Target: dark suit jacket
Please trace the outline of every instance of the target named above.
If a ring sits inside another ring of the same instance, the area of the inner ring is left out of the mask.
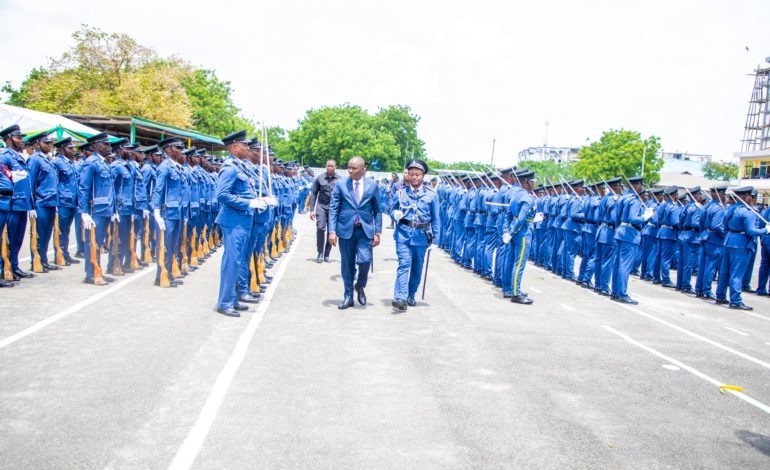
[[[332,193],[329,211],[329,231],[337,234],[339,238],[347,239],[352,237],[356,214],[367,237],[372,239],[375,233],[379,234],[382,230],[382,215],[380,209],[378,183],[370,178],[364,177],[361,180],[363,187],[361,201],[356,205],[353,190],[353,181],[347,177],[336,183]]]

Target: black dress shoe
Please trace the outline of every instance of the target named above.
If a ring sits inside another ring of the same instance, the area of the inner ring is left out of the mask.
[[[684,294],[695,295],[696,295],[696,292],[692,289],[682,289],[680,292]]]
[[[416,300],[412,297],[408,297],[406,301],[406,304],[411,307],[415,307],[417,304]]]
[[[366,295],[363,287],[355,287],[355,290],[357,295],[357,299],[360,305],[366,305],[367,299],[366,300]]]
[[[252,296],[258,298],[256,299],[261,299],[261,294],[259,292],[255,292],[250,290],[248,293]]]
[[[330,262],[330,258],[327,256],[325,257],[324,258],[324,262],[328,263]]]
[[[15,285],[13,282],[0,279],[0,288],[9,287],[14,287]]]
[[[757,291],[756,294],[758,296],[769,296],[770,294],[766,293],[768,292],[763,292]]]
[[[271,276],[266,275],[264,276],[265,280],[265,283],[269,284],[273,281],[273,277]]]
[[[175,288],[179,285],[170,282],[168,287]],[[160,282],[161,281],[158,280],[154,281],[154,286],[160,287]]]
[[[238,311],[251,311],[251,309],[249,306],[245,305],[236,304],[233,308]]]
[[[80,261],[76,259],[70,258],[65,260],[71,264],[80,264]]]
[[[123,267],[121,268],[124,274],[128,274],[136,272],[131,268],[129,267]]]
[[[752,311],[753,307],[748,306],[743,303],[733,304],[731,303],[729,306],[730,309],[736,309],[746,311]]]
[[[633,305],[638,305],[639,302],[627,296],[625,297],[614,297],[617,302]]]
[[[116,281],[115,279],[111,277],[103,276],[103,280],[108,283],[112,283]]]
[[[611,296],[610,292],[603,290],[597,290],[597,294],[607,297],[611,297]]]
[[[61,268],[58,266],[48,263],[44,264],[43,265],[44,269],[48,269],[50,271],[60,270]]]
[[[657,280],[652,280],[652,284],[655,285],[661,285],[662,283],[661,281]]]
[[[323,256],[320,252],[317,256],[316,261],[318,263],[322,263],[323,261]]]
[[[170,284],[174,286],[176,286],[183,285],[183,281],[178,279],[172,279],[171,281],[170,279]]]
[[[65,259],[64,262],[64,266],[71,266],[72,263],[70,261]]]
[[[714,295],[708,295],[702,294],[701,297],[702,300],[707,301],[715,301],[716,299]]]
[[[670,283],[661,283],[662,287],[667,288],[676,288],[676,286],[674,284]]]
[[[407,304],[405,301],[401,300],[393,300],[392,303],[392,307],[393,307],[398,310],[402,311],[406,311],[407,309]]]
[[[260,298],[249,295],[251,294],[246,293],[247,294],[242,294],[238,296],[238,301],[240,302],[249,303],[253,303],[255,304],[260,302]]]
[[[533,300],[527,297],[522,295],[517,295],[519,296],[512,296],[510,301],[513,303],[528,305],[533,303]]]
[[[699,292],[696,292],[695,294],[696,298],[702,298],[703,296],[703,294]]]
[[[240,313],[233,308],[217,308],[217,312],[226,316],[233,317],[240,317]]]
[[[742,287],[742,292],[747,293],[756,293],[756,290],[750,287],[744,287],[743,289]]]
[[[503,298],[510,298],[512,297],[512,293],[508,292],[503,292]]]
[[[715,302],[716,305],[722,305],[730,303],[725,299],[716,299]]]
[[[95,282],[93,278],[85,278],[83,282],[85,284],[95,285],[99,286],[103,286],[107,285],[106,281],[104,284],[95,284]]]
[[[339,310],[350,308],[354,306],[354,303],[352,297],[346,297],[343,302],[337,306]]]
[[[79,251],[74,254],[75,258],[79,258],[84,259],[85,257],[83,252]]]

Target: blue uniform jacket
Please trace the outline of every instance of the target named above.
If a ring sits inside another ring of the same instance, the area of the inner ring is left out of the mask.
[[[78,188],[78,209],[79,213],[88,213],[94,216],[112,216],[115,212],[115,199],[114,178],[110,166],[105,162],[103,158],[96,153],[94,153],[85,161],[81,169]]]
[[[16,178],[13,182],[13,191],[10,210],[15,211],[28,211],[34,208],[34,202],[32,198],[32,188],[28,174],[27,164],[21,156],[9,147],[5,147],[0,153],[0,162],[12,171],[22,171],[26,173],[27,177],[20,179]]]
[[[160,210],[163,218],[171,220],[181,220],[186,217],[183,212],[183,195],[185,184],[185,177],[180,166],[167,157],[159,166],[151,201],[151,208]]]
[[[403,187],[394,194],[392,211],[399,210],[403,211],[403,219],[417,224],[431,224],[425,228],[415,228],[401,223],[397,224],[394,236],[397,243],[404,243],[414,246],[427,246],[431,243],[438,244],[441,232],[440,210],[438,194],[431,188],[423,184],[416,193],[410,185]]]
[[[58,154],[53,162],[57,172],[58,178],[59,207],[70,208],[77,208],[78,179],[78,173],[74,163],[61,154]]]
[[[59,205],[58,196],[58,185],[57,172],[52,162],[43,154],[36,150],[29,158],[27,162],[30,184],[33,189],[35,207],[56,207]]]

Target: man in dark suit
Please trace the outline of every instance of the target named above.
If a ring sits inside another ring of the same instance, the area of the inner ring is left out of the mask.
[[[379,244],[382,227],[382,216],[378,199],[377,181],[363,177],[366,171],[365,162],[362,157],[353,157],[348,163],[348,177],[336,183],[333,190],[329,210],[329,244],[335,247],[339,239],[341,259],[341,273],[344,284],[344,300],[337,308],[346,309],[353,306],[353,290],[357,266],[358,272],[355,288],[359,303],[364,306],[366,302],[365,289],[372,257],[372,248]]]

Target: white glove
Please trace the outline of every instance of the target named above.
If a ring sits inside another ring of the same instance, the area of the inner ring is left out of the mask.
[[[187,218],[183,218],[183,224],[187,224],[189,219]]]
[[[502,239],[504,244],[509,244],[512,239],[512,235],[508,232],[507,232],[503,234]]]
[[[81,217],[83,224],[84,229],[89,230],[95,226],[95,223],[92,217],[87,213],[83,213],[82,212]]]
[[[431,251],[435,245],[432,243],[427,247],[426,252],[427,252]]]
[[[30,219],[35,219],[37,218],[37,214],[35,209],[34,209],[27,211],[27,212]]]
[[[24,170],[15,170],[17,171],[12,171],[11,173],[14,183],[17,182],[24,180],[28,175],[28,172]]]
[[[165,230],[165,224],[164,220],[161,216],[160,211],[159,209],[155,209],[154,212],[154,218],[160,230]]]
[[[647,208],[646,208],[642,216],[643,220],[645,220],[645,221],[652,217],[654,215],[654,211],[653,208],[649,207]]]
[[[249,202],[249,207],[251,208],[255,208],[259,210],[264,210],[267,206],[267,202],[262,198],[254,198],[256,199],[251,199]]]
[[[119,215],[117,214],[113,214],[110,219],[112,222],[119,221]]]
[[[264,198],[263,198],[267,204],[269,206],[274,207],[278,205],[278,203],[277,199],[273,196],[268,196]]]
[[[617,194],[612,196],[613,200],[618,200],[619,198],[619,197]]]
[[[770,227],[765,227],[764,230],[765,230],[765,234],[770,234]]]
[[[396,222],[399,222],[403,217],[403,212],[400,210],[397,210],[393,211],[393,217]]]
[[[544,220],[544,214],[541,212],[537,212],[533,220],[534,223],[536,223],[540,222]]]
[[[149,217],[149,210],[142,210],[142,215],[143,219],[148,219]]]

